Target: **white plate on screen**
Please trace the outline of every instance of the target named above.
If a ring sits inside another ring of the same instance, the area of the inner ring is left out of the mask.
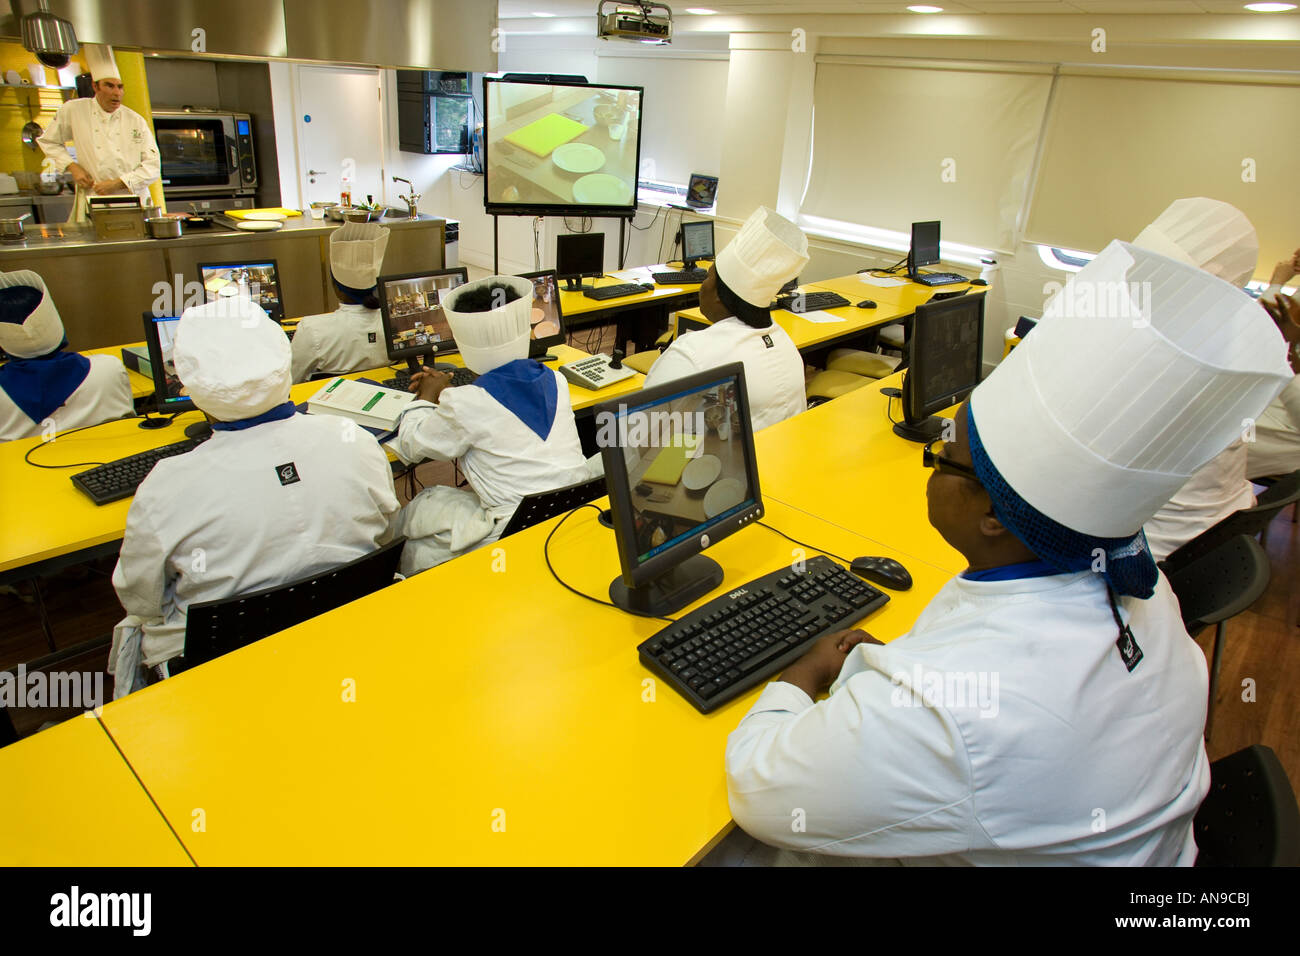
[[[745,500],[745,485],[740,481],[734,478],[725,478],[715,482],[704,496],[703,506],[706,517],[712,518],[734,507]]]
[[[282,228],[283,223],[280,221],[262,221],[255,220],[251,221],[242,221],[237,224],[236,228],[247,231],[273,231]]]
[[[567,143],[556,148],[551,154],[556,166],[564,171],[577,174],[587,174],[596,172],[605,164],[606,156],[598,147],[584,143]]]
[[[722,466],[721,460],[717,456],[711,455],[704,455],[688,463],[683,471],[682,478],[683,483],[688,491],[701,491],[714,483],[720,474]]]
[[[245,221],[270,221],[283,222],[288,218],[285,214],[273,211],[251,211],[244,214],[241,218]]]
[[[573,194],[575,201],[585,204],[596,205],[628,205],[632,198],[632,190],[629,184],[615,176],[604,173],[595,173],[581,177],[574,183]]]

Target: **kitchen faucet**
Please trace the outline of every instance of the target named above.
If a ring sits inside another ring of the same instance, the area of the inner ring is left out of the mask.
[[[415,192],[414,187],[410,180],[401,177],[393,176],[392,181],[406,183],[411,190],[409,195],[399,195],[398,198],[402,199],[408,206],[408,219],[418,219],[418,213],[417,205],[422,195]]]

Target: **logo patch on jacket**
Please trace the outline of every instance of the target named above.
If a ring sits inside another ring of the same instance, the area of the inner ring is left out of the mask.
[[[300,482],[300,476],[296,470],[296,466],[293,462],[276,466],[276,473],[282,486]]]
[[[774,343],[770,335],[764,335],[762,339],[766,347],[770,349],[774,347]]]
[[[373,332],[368,333],[368,344],[375,344],[377,341],[377,333]]]

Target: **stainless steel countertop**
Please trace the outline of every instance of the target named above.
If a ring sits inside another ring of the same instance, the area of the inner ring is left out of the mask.
[[[70,201],[75,197],[73,192],[63,192],[54,194],[26,193],[21,193],[0,195],[0,206],[33,205],[39,205],[55,203],[65,203]]]

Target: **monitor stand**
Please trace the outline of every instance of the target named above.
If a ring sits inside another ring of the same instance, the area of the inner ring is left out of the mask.
[[[931,416],[917,423],[899,422],[893,425],[894,433],[910,441],[927,444],[941,438],[946,420],[936,416]]]
[[[593,290],[595,287],[593,284],[581,283],[579,278],[565,278],[566,285],[563,291],[582,292]]]
[[[702,555],[695,555],[641,586],[628,587],[621,576],[612,581],[609,588],[610,600],[623,611],[642,616],[664,616],[675,612],[699,599],[722,584],[724,576],[722,567],[715,561]]]

